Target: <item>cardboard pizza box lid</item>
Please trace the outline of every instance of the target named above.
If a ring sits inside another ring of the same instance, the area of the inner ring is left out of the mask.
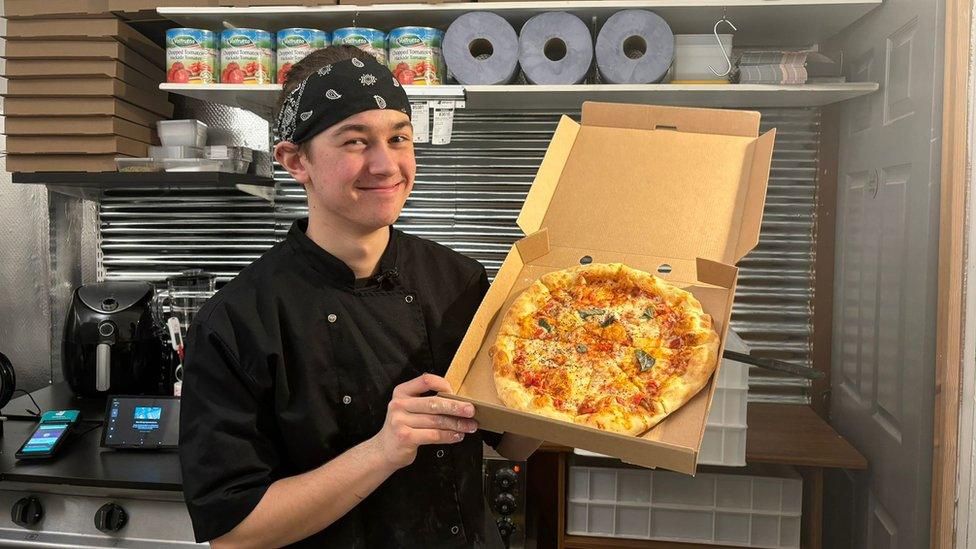
[[[165,71],[141,57],[141,60],[131,59],[138,66],[132,66],[113,59],[76,59],[72,60],[58,59],[0,59],[0,74],[9,79],[24,78],[51,78],[94,77],[105,76],[115,78],[144,89],[157,90],[159,82],[166,80]]]
[[[5,40],[5,47],[2,57],[10,59],[116,59],[139,70],[141,64],[148,62],[157,67],[165,67],[165,52],[161,50],[148,57],[134,51],[123,44],[113,39],[88,39],[66,40],[47,39],[43,40]]]
[[[113,154],[70,155],[31,155],[11,154],[6,157],[6,171],[11,172],[113,172],[117,169],[115,161],[116,157],[125,155]]]
[[[148,58],[155,58],[165,55],[165,50],[147,37],[124,22],[114,18],[89,19],[66,18],[62,19],[13,19],[6,22],[1,36],[10,40],[43,40],[100,39],[104,40],[113,39],[124,44]]]
[[[108,0],[6,0],[0,4],[0,15],[8,19],[23,17],[75,16],[89,16],[105,14],[108,10]]]
[[[152,144],[158,144],[158,139],[155,129],[150,127],[112,116],[102,116],[30,117],[19,117],[5,116],[0,119],[0,134],[15,136],[26,136],[117,135]]]
[[[124,137],[114,135],[94,136],[85,135],[81,136],[8,136],[6,140],[6,149],[9,154],[34,154],[38,155],[55,154],[119,154],[131,156],[148,156],[148,144]]]
[[[108,0],[108,7],[109,11],[120,13],[128,13],[150,11],[154,14],[153,20],[161,18],[155,11],[157,7],[215,7],[218,5],[217,0]]]
[[[517,221],[526,235],[547,227],[553,245],[571,245],[582,248],[605,249],[689,259],[704,258],[725,263],[735,263],[757,245],[775,133],[773,129],[758,137],[759,112],[617,104],[587,102],[583,104],[581,125],[564,116],[559,124]],[[628,185],[611,185],[607,181],[627,181]]]
[[[157,81],[120,63],[113,63],[123,69],[115,71],[121,78],[99,74],[81,76],[61,74],[57,75],[25,76],[21,75],[15,76],[3,75],[7,81],[19,83],[14,85],[6,84],[7,93],[15,93],[10,90],[16,90],[18,85],[24,85],[20,94],[30,94],[29,90],[38,90],[39,95],[60,95],[64,96],[93,94],[97,90],[108,85],[113,80],[129,85],[167,100],[169,95],[159,90]],[[78,85],[89,91],[73,93],[64,93],[67,90],[75,91],[65,86]],[[52,90],[52,86],[59,85],[63,86],[58,90]]]
[[[0,95],[7,97],[23,96],[30,97],[75,97],[80,96],[119,97],[163,116],[172,116],[174,106],[168,101],[168,93],[157,90],[148,90],[129,85],[117,79],[101,77],[97,78],[35,79],[17,79],[0,81]]]
[[[43,117],[62,116],[115,116],[141,125],[150,126],[162,119],[167,118],[125,101],[112,97],[80,97],[60,98],[6,97],[3,102],[5,116]]]

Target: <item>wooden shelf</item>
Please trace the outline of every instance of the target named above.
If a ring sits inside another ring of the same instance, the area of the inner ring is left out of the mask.
[[[748,427],[747,436],[746,458],[748,463],[772,463],[812,467],[840,468],[862,470],[867,469],[868,464],[865,457],[808,406],[762,403],[750,403],[748,407],[747,420]]]
[[[36,172],[34,173],[12,173],[12,182],[16,184],[43,184],[53,191],[98,201],[105,190],[121,188],[163,188],[175,190],[220,187],[231,187],[267,200],[272,200],[274,196],[274,178],[254,175],[217,172]]]
[[[875,92],[880,86],[876,83],[841,83],[835,84],[781,85],[730,84],[712,85],[660,84],[638,85],[563,85],[559,86],[511,85],[481,86],[405,86],[411,99],[445,99],[464,100],[468,109],[483,109],[512,110],[534,108],[548,108],[556,110],[577,110],[584,101],[592,101],[689,106],[728,107],[817,107],[848,100]],[[232,84],[194,85],[165,83],[158,86],[161,90],[219,104],[245,108],[269,119],[281,89],[280,85],[254,85]]]
[[[327,30],[347,26],[365,26],[387,30],[408,24],[446,28],[459,15],[473,11],[490,11],[503,16],[518,28],[530,17],[542,11],[569,11],[589,23],[595,18],[597,25],[614,13],[623,9],[649,9],[663,17],[677,34],[699,34],[710,33],[715,22],[721,17],[723,8],[727,8],[729,17],[739,28],[735,35],[735,45],[806,45],[820,42],[832,36],[881,4],[882,0],[692,0],[572,0],[555,2],[547,1],[434,4],[402,4],[362,6],[344,5],[311,7],[281,6],[238,8],[158,8],[158,13],[182,26],[215,30],[224,28],[224,22],[236,27],[261,29],[273,31],[289,27],[313,27]]]

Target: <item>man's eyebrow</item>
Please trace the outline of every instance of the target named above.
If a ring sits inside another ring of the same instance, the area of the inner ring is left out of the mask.
[[[364,133],[368,133],[369,128],[367,126],[360,124],[347,124],[342,126],[337,130],[335,132],[335,136],[346,132],[352,131]]]
[[[334,133],[334,135],[340,135],[347,132],[352,132],[369,133],[371,129],[367,126],[362,124],[347,124],[339,127]],[[408,127],[412,127],[411,121],[408,120],[397,123],[390,128],[395,131]]]

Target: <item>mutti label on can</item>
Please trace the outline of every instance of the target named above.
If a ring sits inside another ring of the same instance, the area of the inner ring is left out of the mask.
[[[277,67],[276,82],[280,84],[284,83],[286,77],[292,66],[314,51],[325,47],[330,43],[331,37],[328,33],[317,29],[299,28],[281,29],[277,34]]]
[[[434,28],[424,27],[400,27],[390,31],[387,39],[388,45],[388,66],[400,83],[406,85],[443,85],[446,72],[446,66],[442,52],[442,44],[444,32]]]
[[[185,84],[211,84],[216,82],[216,64],[217,54],[215,34],[209,30],[185,28],[169,29],[166,33],[166,58],[167,82]]]
[[[332,34],[332,45],[351,45],[359,48],[371,54],[382,64],[386,65],[387,61],[386,42],[386,34],[381,31],[369,28],[348,27],[334,30]]]
[[[221,33],[220,50],[220,63],[221,69],[220,82],[234,84],[271,84],[274,73],[274,60],[273,51],[274,45],[271,34],[266,31],[255,29],[238,29],[226,29]]]

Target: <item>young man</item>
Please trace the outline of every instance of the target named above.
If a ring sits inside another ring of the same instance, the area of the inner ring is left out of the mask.
[[[296,222],[286,237],[216,294],[199,314],[189,334],[182,404],[180,443],[184,493],[197,540],[211,540],[213,547],[471,547],[484,543],[484,503],[481,485],[482,440],[470,405],[432,395],[452,388],[442,378],[487,288],[487,275],[480,264],[437,244],[402,233],[392,227],[412,188],[416,170],[407,96],[388,69],[353,47],[333,47],[315,52],[290,70],[274,128],[275,158],[307,191],[310,218]],[[509,458],[524,459],[539,443],[505,434],[496,448]]]

